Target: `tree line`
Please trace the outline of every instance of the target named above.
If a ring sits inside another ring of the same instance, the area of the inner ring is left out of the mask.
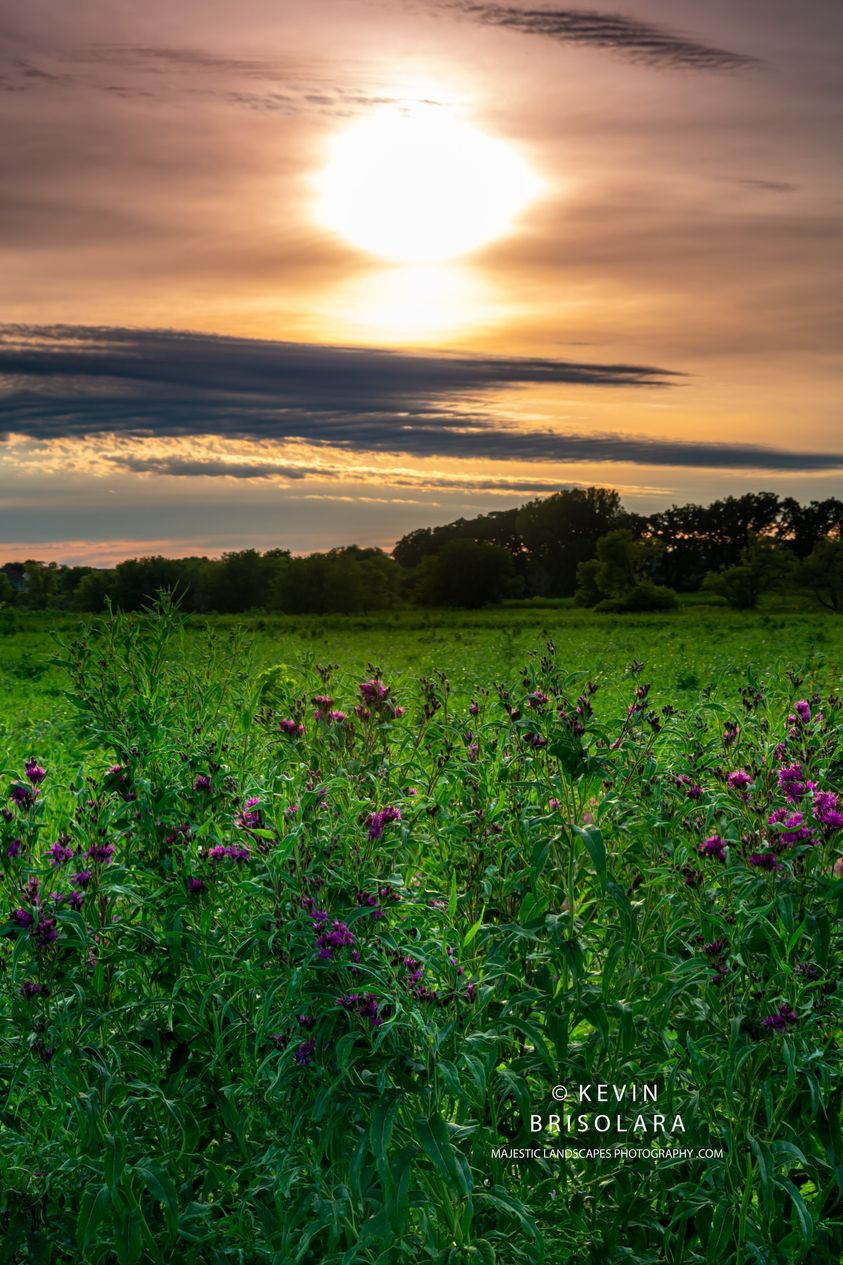
[[[404,604],[475,607],[514,598],[574,598],[580,604],[603,610],[667,609],[676,603],[678,594],[708,589],[738,608],[753,608],[767,591],[804,589],[829,610],[843,610],[843,501],[833,497],[805,504],[766,491],[724,498],[705,505],[685,504],[644,516],[625,509],[616,490],[592,487],[564,490],[517,507],[410,532],[398,541],[391,553],[353,545],[297,558],[281,547],[264,552],[251,549],[225,553],[221,558],[152,556],[127,560],[109,569],[25,560],[0,567],[0,604],[33,609],[102,610],[108,602],[124,610],[140,610],[159,589],[175,590],[187,611],[238,613],[255,609],[291,613],[365,613]]]

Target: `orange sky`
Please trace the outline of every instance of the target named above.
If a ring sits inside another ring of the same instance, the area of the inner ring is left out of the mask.
[[[807,499],[840,493],[839,390],[843,98],[839,74],[843,12],[821,0],[635,0],[568,10],[560,5],[301,0],[186,3],[36,0],[0,7],[4,54],[0,72],[6,175],[0,195],[0,268],[6,327],[0,345],[0,553],[105,561],[142,552],[212,553],[253,544],[304,551],[352,541],[388,545],[409,528],[513,504],[570,484],[611,483],[638,510],[763,487]],[[420,104],[508,143],[542,181],[541,191],[499,239],[449,264],[402,268],[356,248],[316,219],[314,183],[339,132],[384,110],[407,113]]]

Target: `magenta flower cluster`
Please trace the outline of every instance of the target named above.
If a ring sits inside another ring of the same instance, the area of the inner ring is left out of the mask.
[[[346,993],[337,998],[337,1004],[348,1011],[356,1014],[362,1019],[366,1019],[374,1028],[383,1025],[384,1015],[389,1013],[389,1007],[380,1004],[374,994],[370,993],[361,994],[357,993]]]
[[[399,808],[392,806],[387,806],[368,815],[368,834],[370,839],[375,841],[381,838],[387,825],[401,820],[401,814]]]

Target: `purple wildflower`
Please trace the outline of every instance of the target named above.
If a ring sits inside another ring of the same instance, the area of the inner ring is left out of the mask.
[[[754,853],[749,856],[748,860],[749,864],[758,868],[774,871],[781,865],[774,852],[766,852],[764,853]]]
[[[95,843],[87,850],[85,854],[89,859],[97,863],[109,864],[113,856],[115,851],[114,845],[109,844]]]
[[[83,870],[70,876],[70,880],[71,886],[75,888],[79,888],[83,889],[88,886],[93,876],[92,870]]]
[[[31,999],[37,996],[49,996],[50,990],[47,985],[26,978],[23,982],[20,992],[24,998]]]
[[[186,884],[188,893],[192,895],[197,895],[207,890],[207,884],[201,878],[195,877],[189,877]]]
[[[358,688],[363,701],[370,706],[377,708],[385,702],[389,694],[389,688],[378,678],[374,678],[359,684]]]
[[[798,1022],[798,1012],[792,1007],[783,1002],[778,1008],[777,1012],[764,1018],[762,1021],[763,1025],[769,1029],[781,1031],[793,1026]]]
[[[356,1013],[360,1018],[368,1020],[373,1027],[380,1027],[383,1022],[383,1013],[389,1007],[381,1007],[374,994],[368,993],[364,994],[348,993],[337,998],[337,1004],[348,1011]]]
[[[802,797],[807,789],[803,776],[802,764],[796,763],[791,766],[785,767],[780,770],[778,777],[779,786],[788,801],[792,803],[798,802]]]
[[[378,899],[375,895],[361,891],[356,892],[356,902],[358,906],[370,908],[372,919],[378,920],[383,918],[384,914],[378,905]]]
[[[31,789],[22,784],[14,784],[10,789],[9,796],[13,803],[20,808],[27,808],[33,805],[38,794],[37,789]]]
[[[23,907],[19,907],[10,914],[10,920],[21,929],[28,930],[33,926],[34,920],[32,913]]]
[[[164,842],[166,846],[171,846],[178,843],[187,842],[191,836],[191,829],[189,823],[185,822],[177,826],[174,832],[165,837]]]
[[[19,855],[22,849],[23,843],[22,839],[16,837],[8,846],[6,852],[8,858],[13,859]]]
[[[208,775],[200,774],[195,779],[193,783],[193,791],[201,793],[209,793],[212,788],[212,783],[211,779]]]
[[[828,831],[843,828],[843,814],[839,811],[837,794],[830,792],[815,791],[813,795],[813,814],[816,821],[825,827]]]
[[[291,736],[302,737],[305,731],[304,725],[291,718],[287,718],[279,721],[279,728],[282,732]]]
[[[698,853],[703,856],[713,857],[721,861],[726,861],[726,843],[719,835],[713,835],[700,844],[698,848]]]
[[[314,1038],[310,1040],[300,1043],[296,1049],[294,1057],[297,1063],[301,1066],[306,1066],[311,1062],[315,1049],[316,1043]]]
[[[355,938],[346,924],[340,920],[334,919],[329,929],[327,925],[327,915],[320,911],[316,911],[312,914],[314,930],[317,934],[316,943],[319,950],[319,956],[323,959],[333,959],[337,950],[344,947],[349,947],[355,945]]]
[[[56,940],[58,936],[58,929],[55,919],[44,917],[40,917],[34,932],[34,937],[37,945],[42,948],[45,948]]]
[[[263,825],[263,818],[262,811],[258,806],[260,802],[259,797],[251,797],[246,800],[243,809],[239,810],[235,816],[235,825],[244,830],[260,829]]]
[[[741,769],[728,773],[727,782],[730,788],[737,790],[745,790],[751,783],[750,775],[746,771]]]
[[[814,832],[810,827],[804,825],[804,816],[800,811],[790,812],[785,808],[775,810],[768,817],[768,824],[772,826],[781,825],[782,833],[778,838],[789,846],[793,846],[798,843],[815,843]]]
[[[804,700],[799,700],[794,706],[794,710],[800,721],[804,724],[808,724],[811,720],[811,710],[808,701]]]
[[[401,820],[401,814],[399,808],[388,806],[370,814],[368,820],[369,829],[368,833],[371,840],[377,840],[381,838],[387,825],[393,822]]]
[[[41,783],[46,776],[46,770],[37,764],[33,757],[27,763],[25,767],[26,776],[33,785],[37,785]]]
[[[245,862],[250,859],[250,853],[248,849],[235,845],[217,845],[208,850],[207,856],[210,860],[215,861],[227,858],[239,863]]]
[[[73,850],[60,841],[56,841],[48,850],[48,854],[51,858],[53,866],[58,866],[72,859],[74,855]]]

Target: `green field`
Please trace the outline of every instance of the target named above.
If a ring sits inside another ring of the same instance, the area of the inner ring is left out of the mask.
[[[0,1262],[391,1265],[403,1262],[616,1265],[839,1265],[843,1248],[842,1030],[843,788],[842,619],[777,611],[747,616],[700,604],[665,616],[607,617],[567,608],[510,608],[460,615],[413,611],[369,618],[94,618],[0,613],[0,652],[5,686],[0,738],[4,812],[0,824]],[[610,1107],[578,1095],[604,1084]]]
[[[293,667],[306,683],[317,685],[316,664],[337,663],[341,673],[355,679],[371,663],[412,690],[420,677],[442,669],[459,697],[505,679],[550,638],[556,644],[558,661],[570,672],[604,673],[616,680],[633,661],[642,662],[655,691],[669,702],[677,690],[687,704],[704,687],[734,695],[750,674],[772,673],[781,679],[788,668],[833,682],[843,660],[843,619],[816,611],[801,615],[786,611],[740,614],[718,607],[691,605],[673,615],[605,616],[552,605],[531,610],[527,604],[487,611],[456,613],[412,610],[366,617],[327,617],[215,616],[185,620],[187,654],[200,657],[208,638],[233,645],[244,670],[261,671],[281,661]],[[0,612],[0,656],[4,704],[0,725],[0,748],[20,757],[46,744],[52,749],[74,746],[74,734],[62,696],[69,682],[56,664],[56,641],[85,637],[101,623],[96,617]]]

